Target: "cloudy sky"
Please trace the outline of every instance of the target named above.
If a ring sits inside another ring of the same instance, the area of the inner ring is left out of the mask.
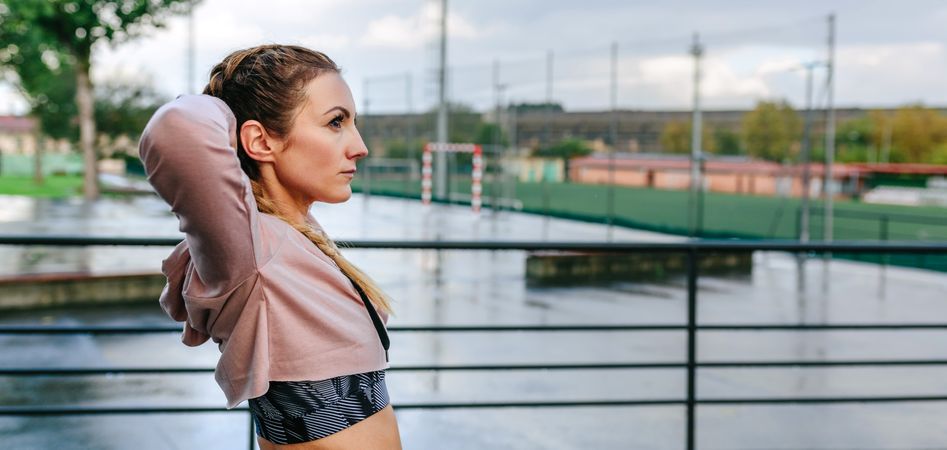
[[[498,62],[501,101],[543,101],[551,90],[547,78],[548,54],[552,52],[552,98],[573,110],[607,109],[610,105],[611,45],[617,42],[617,105],[624,109],[687,109],[691,104],[693,59],[687,54],[694,32],[699,32],[704,48],[703,102],[709,109],[747,108],[759,99],[786,98],[798,107],[804,103],[805,74],[798,65],[827,59],[827,15],[837,15],[837,106],[894,106],[910,102],[947,106],[947,2],[940,0],[871,1],[853,0],[738,1],[734,0],[675,1],[587,0],[579,3],[556,0],[451,0],[449,15],[450,98],[483,109],[492,107],[498,95],[494,85],[494,62]],[[187,23],[184,18],[170,19],[167,28],[114,48],[107,45],[96,47],[94,79],[146,77],[168,96],[201,89],[211,66],[233,50],[263,43],[296,43],[325,51],[342,65],[360,108],[380,112],[428,109],[436,99],[435,69],[438,3],[433,0],[352,0],[348,2],[325,0],[206,0],[195,9],[196,49],[196,81],[188,87],[186,66]],[[21,112],[23,107],[6,87],[0,89],[0,113]],[[824,68],[815,69],[816,103],[824,102]]]

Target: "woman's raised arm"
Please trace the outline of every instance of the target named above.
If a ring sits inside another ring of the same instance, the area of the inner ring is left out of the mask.
[[[258,239],[256,205],[248,179],[241,169],[236,152],[236,121],[231,111],[221,99],[205,95],[181,96],[158,109],[145,128],[140,141],[140,154],[150,183],[178,217],[196,269],[203,285],[221,293],[227,292],[256,271],[259,246]]]

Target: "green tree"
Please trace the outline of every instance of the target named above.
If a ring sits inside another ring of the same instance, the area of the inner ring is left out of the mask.
[[[569,138],[547,147],[536,150],[532,153],[533,156],[544,157],[562,158],[564,163],[564,170],[567,175],[569,172],[569,159],[576,157],[589,156],[593,151],[584,141],[577,139]]]
[[[30,107],[30,114],[39,121],[40,129],[44,135],[57,139],[76,140],[78,129],[75,119],[76,112],[75,101],[75,76],[72,65],[59,63],[61,56],[50,50],[37,45],[20,45],[11,42],[6,48],[0,49],[0,64],[4,69],[4,75],[26,100]],[[17,40],[22,44],[31,38],[32,34],[28,33]]]
[[[494,145],[494,144],[503,146],[508,145],[508,138],[500,126],[494,123],[481,123],[476,132],[473,141],[474,143],[484,145]]]
[[[785,100],[776,102],[768,101],[760,101],[753,110],[744,115],[742,123],[742,135],[744,147],[749,155],[773,161],[783,161],[792,157],[800,137],[802,126],[801,118]]]
[[[838,126],[835,138],[836,144],[836,150],[835,159],[840,162],[867,162],[876,158],[875,153],[878,148],[872,144],[873,124],[870,116],[866,116],[859,118],[850,120],[842,123]],[[813,154],[813,160],[820,160],[824,153],[824,148],[821,156]]]
[[[31,30],[26,30],[22,33],[14,36],[5,36],[0,26],[0,41],[4,41],[7,45],[0,49],[0,75],[17,89],[30,106],[30,115],[38,121],[39,131],[38,135],[75,141],[78,131],[76,117],[74,71],[71,65],[62,63],[63,55],[43,44],[38,34]],[[35,155],[34,172],[34,183],[40,185],[44,183],[42,166],[43,140],[38,138]],[[0,18],[7,7],[4,3],[0,3]]]
[[[715,149],[715,153],[723,155],[737,155],[741,154],[741,146],[740,139],[738,134],[722,127],[714,128],[713,135],[713,140]]]
[[[581,140],[573,138],[569,138],[547,147],[539,149],[533,152],[533,156],[546,157],[555,157],[568,158],[586,156],[592,153],[592,149]]]
[[[510,105],[508,109],[514,110],[518,113],[539,112],[547,111],[552,112],[563,112],[564,110],[561,104],[556,102],[542,102],[540,103],[519,103]]]
[[[663,128],[660,140],[663,150],[668,153],[688,154],[691,152],[692,126],[690,122],[682,121],[669,121]],[[702,151],[709,153],[715,153],[717,148],[715,139],[712,138],[714,132],[711,127],[705,124],[702,128],[702,138],[701,143]]]
[[[27,54],[40,54],[44,63],[52,70],[57,66],[71,65],[75,78],[75,103],[78,114],[79,140],[85,164],[84,194],[86,198],[98,198],[98,188],[96,182],[95,127],[93,87],[90,77],[93,45],[100,41],[118,43],[135,37],[153,28],[162,26],[167,16],[185,12],[200,0],[71,0],[0,0],[0,42],[6,43],[9,52],[10,45]],[[20,73],[20,66],[13,66],[22,82],[33,73]],[[30,97],[37,98],[44,93],[42,89],[29,92]]]
[[[663,151],[667,153],[687,153],[691,151],[691,128],[689,123],[682,121],[670,121],[665,124],[660,137],[660,141]]]
[[[95,121],[100,135],[116,138],[122,136],[127,136],[133,140],[137,139],[150,118],[159,107],[167,101],[165,97],[157,92],[150,83],[141,81],[109,80],[96,87],[95,106]]]
[[[932,160],[935,148],[947,141],[947,119],[937,111],[919,104],[902,106],[896,111],[892,119],[891,139],[892,153],[900,153],[907,162],[928,163]]]
[[[947,143],[942,143],[933,149],[933,153],[931,159],[928,163],[936,164],[947,165]]]
[[[413,157],[414,160],[421,161],[423,152],[423,143],[419,140],[409,141],[405,139],[395,139],[384,142],[385,152],[385,156],[389,158],[402,159],[410,159]]]

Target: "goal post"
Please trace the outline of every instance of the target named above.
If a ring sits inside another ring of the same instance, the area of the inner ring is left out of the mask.
[[[424,145],[422,160],[422,201],[424,205],[429,205],[431,200],[432,176],[433,172],[432,168],[433,152],[464,153],[473,153],[472,160],[471,206],[474,213],[479,213],[482,205],[481,196],[482,192],[483,158],[482,148],[479,144],[465,143],[428,143]]]

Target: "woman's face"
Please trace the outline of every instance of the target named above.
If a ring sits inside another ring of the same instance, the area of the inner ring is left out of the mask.
[[[356,161],[368,155],[368,151],[355,125],[355,104],[349,87],[338,73],[330,72],[319,76],[309,82],[306,88],[306,98],[298,110],[292,126],[284,142],[284,147],[276,156],[274,167],[278,180],[296,200],[308,202],[340,203],[349,199],[352,193],[350,183],[355,175]]]

